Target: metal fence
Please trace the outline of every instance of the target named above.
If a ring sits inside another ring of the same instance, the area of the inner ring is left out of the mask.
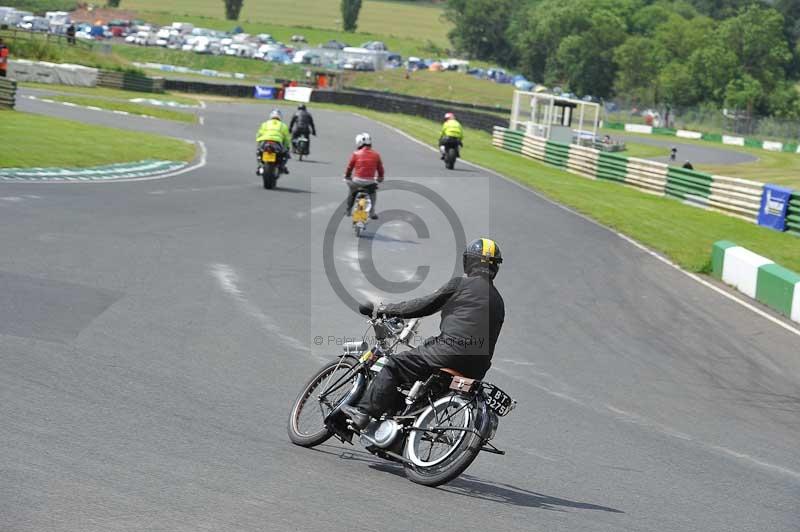
[[[53,44],[63,46],[71,46],[66,36],[61,34],[57,34],[48,32],[39,32],[15,28],[10,28],[6,29],[0,29],[0,35],[4,40],[26,42],[40,42],[46,44]],[[93,42],[81,39],[74,39],[74,45],[85,49],[92,49],[94,45]]]
[[[800,142],[800,120],[760,116],[751,116],[744,112],[726,109],[716,109],[709,107],[667,109],[663,107],[647,107],[628,102],[606,102],[604,106],[604,123],[623,123],[652,125],[657,128],[672,129],[679,129],[724,135],[748,137],[794,143]]]

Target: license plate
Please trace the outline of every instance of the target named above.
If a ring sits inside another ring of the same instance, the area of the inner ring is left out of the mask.
[[[515,403],[510,396],[497,387],[491,384],[484,383],[483,393],[487,404],[492,410],[500,416],[504,416],[510,412],[514,408]]]
[[[276,154],[273,152],[264,152],[262,155],[262,161],[265,162],[275,162],[276,160]]]

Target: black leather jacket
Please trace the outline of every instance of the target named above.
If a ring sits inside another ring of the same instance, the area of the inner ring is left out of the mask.
[[[309,112],[305,110],[298,110],[292,118],[289,127],[290,131],[294,132],[298,131],[307,132],[311,132],[316,135],[315,125],[313,119],[313,118]]]
[[[504,321],[505,314],[504,301],[491,280],[483,275],[474,275],[453,278],[432,294],[420,298],[379,307],[378,313],[407,319],[428,316],[441,311],[440,335],[425,341],[424,347],[439,355],[464,354],[487,356],[491,358]]]

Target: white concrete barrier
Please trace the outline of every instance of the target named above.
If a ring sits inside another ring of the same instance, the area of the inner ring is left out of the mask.
[[[741,137],[722,135],[722,140],[723,144],[741,146],[745,146],[745,138]]]
[[[652,126],[637,124],[629,124],[625,123],[625,131],[629,132],[638,133],[652,134]]]
[[[774,263],[771,260],[756,254],[742,247],[736,246],[726,250],[722,276],[722,281],[733,286],[743,293],[752,298],[756,298],[756,290],[759,268],[764,265]]]
[[[691,139],[702,139],[702,133],[693,131],[683,130],[677,130],[676,135],[678,137],[686,138]]]

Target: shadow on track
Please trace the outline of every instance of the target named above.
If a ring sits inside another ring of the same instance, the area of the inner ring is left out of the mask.
[[[290,187],[276,186],[274,191],[278,192],[282,192],[300,194],[313,194],[314,192],[310,190],[294,188]]]
[[[507,484],[485,481],[466,474],[463,474],[449,483],[434,489],[456,495],[474,498],[486,501],[517,506],[543,509],[563,512],[570,508],[585,510],[603,511],[613,513],[626,513],[617,509],[594,504],[555,497],[521,488]],[[327,445],[323,445],[331,450],[315,448],[316,451],[336,456],[342,460],[352,460],[365,463],[372,469],[402,477],[405,477],[402,465],[381,460],[364,451],[353,449],[344,449]]]

